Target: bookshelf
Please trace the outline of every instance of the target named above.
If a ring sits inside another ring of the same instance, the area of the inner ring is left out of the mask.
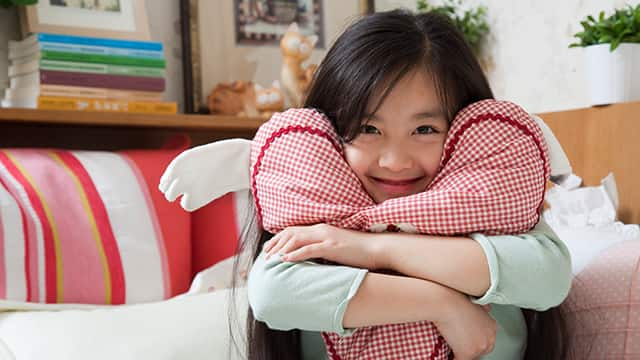
[[[103,126],[115,126],[178,129],[188,130],[193,129],[201,129],[227,131],[232,130],[252,132],[256,130],[266,119],[259,118],[213,115],[198,115],[176,114],[167,115],[136,113],[104,112],[88,112],[8,108],[1,108],[0,113],[0,122],[28,123],[66,125]]]
[[[237,117],[233,116],[176,114],[168,115],[137,113],[107,112],[88,112],[8,108],[0,108],[0,147],[54,147],[99,150],[111,150],[127,148],[159,148],[171,135],[184,134],[191,138],[193,145],[201,144],[220,139],[236,137],[252,138],[257,128],[267,119],[263,118]]]

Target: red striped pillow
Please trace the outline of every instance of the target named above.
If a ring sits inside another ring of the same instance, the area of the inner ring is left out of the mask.
[[[42,303],[121,304],[163,300],[188,289],[191,273],[190,216],[175,204],[166,202],[156,188],[160,175],[169,163],[182,149],[170,150],[153,150],[122,152],[74,151],[33,149],[0,149],[0,299]]]

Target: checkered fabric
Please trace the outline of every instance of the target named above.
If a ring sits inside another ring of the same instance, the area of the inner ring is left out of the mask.
[[[410,323],[368,327],[359,329],[350,336],[342,337],[334,333],[322,333],[329,358],[335,360],[361,360],[422,359],[447,360],[450,354],[450,350],[445,340],[438,332],[436,327],[431,323],[426,321]]]
[[[546,182],[550,172],[546,146],[541,130],[530,116],[515,104],[503,101],[485,100],[466,107],[454,119],[446,140],[438,174],[425,192],[405,197],[391,199],[376,205],[366,192],[344,158],[341,142],[330,122],[325,116],[313,109],[293,109],[275,115],[259,129],[253,143],[251,158],[252,166],[252,190],[263,228],[275,234],[288,226],[323,223],[359,230],[375,230],[377,225],[396,225],[403,229],[411,228],[419,233],[439,235],[454,235],[481,232],[488,234],[505,234],[526,232],[538,222]]]
[[[314,109],[292,109],[275,115],[259,129],[253,142],[251,157],[251,184],[258,215],[264,229],[275,234],[288,226],[323,223],[363,231],[382,231],[390,229],[437,235],[456,235],[480,232],[487,234],[507,234],[527,232],[538,222],[546,183],[550,170],[546,145],[541,130],[530,116],[517,105],[505,101],[485,100],[470,105],[457,114],[452,123],[446,140],[438,174],[424,192],[375,204],[345,160],[341,142],[328,118]],[[408,324],[377,326],[358,329],[347,338],[327,333],[323,335],[331,359],[446,359],[450,352],[448,345],[437,342],[442,338],[433,324],[428,321]]]

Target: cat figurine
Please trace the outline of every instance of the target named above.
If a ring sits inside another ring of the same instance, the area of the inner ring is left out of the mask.
[[[292,23],[289,27],[280,41],[280,45],[283,61],[281,72],[281,81],[284,92],[288,98],[290,107],[301,107],[317,66],[313,64],[303,68],[302,63],[310,57],[318,39],[317,35],[305,36],[300,33],[297,23]]]
[[[279,81],[275,80],[270,88],[265,88],[256,83],[254,87],[255,95],[255,102],[254,107],[260,116],[269,117],[274,113],[283,110],[284,106],[284,94],[281,88]]]
[[[275,112],[283,110],[284,106],[284,95],[277,80],[275,80],[270,88],[266,88],[248,81],[236,81],[228,83],[220,83],[212,90],[207,99],[208,106],[211,113],[216,114],[239,116],[249,116],[253,117],[262,116],[270,116]]]

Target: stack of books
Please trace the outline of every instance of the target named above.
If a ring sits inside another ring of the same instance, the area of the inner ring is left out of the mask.
[[[9,87],[5,92],[1,107],[19,107],[55,110],[78,110],[162,113],[177,113],[177,103],[163,101],[166,80],[165,64],[162,43],[156,42],[84,37],[44,33],[35,33],[21,41],[10,41],[8,56],[10,65],[8,69]]]

